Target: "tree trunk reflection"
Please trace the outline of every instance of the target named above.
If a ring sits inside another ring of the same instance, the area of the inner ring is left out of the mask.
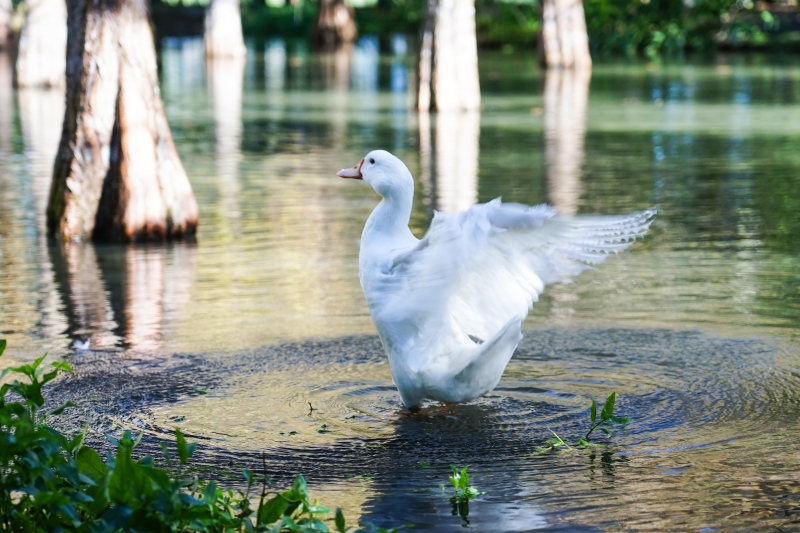
[[[562,214],[575,214],[581,193],[581,175],[584,158],[584,143],[586,132],[586,113],[591,70],[586,69],[563,70],[559,69],[549,69],[546,75],[544,103],[545,152],[548,200]]]

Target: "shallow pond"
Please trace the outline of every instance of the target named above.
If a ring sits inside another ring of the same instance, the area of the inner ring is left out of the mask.
[[[47,352],[71,360],[76,374],[57,384],[55,394],[79,400],[95,431],[144,430],[146,448],[178,427],[202,442],[199,462],[217,470],[262,465],[280,485],[302,472],[320,500],[382,525],[412,522],[422,531],[639,530],[674,531],[800,530],[800,101],[800,60],[784,58],[780,66],[760,58],[723,57],[714,65],[596,65],[590,79],[565,73],[544,76],[531,56],[482,55],[483,111],[479,115],[421,116],[411,111],[413,70],[400,40],[388,54],[379,55],[377,41],[365,38],[350,53],[317,58],[299,44],[272,41],[249,55],[247,63],[205,65],[199,40],[164,41],[161,53],[163,94],[179,151],[202,209],[197,244],[124,247],[53,243],[42,236],[52,156],[59,138],[64,95],[43,91],[11,92],[9,65],[0,57],[0,331],[10,344],[0,368]],[[412,228],[423,235],[434,209],[450,211],[497,197],[530,204],[549,202],[565,213],[620,213],[660,204],[661,211],[648,236],[625,253],[567,284],[550,287],[525,324],[525,338],[495,392],[466,406],[427,406],[420,417],[404,414],[356,278],[358,238],[377,196],[365,185],[333,176],[374,148],[386,148],[405,160],[418,182]],[[586,429],[590,397],[603,398],[616,389],[619,413],[633,422],[595,449],[534,454],[550,434],[577,435]],[[444,491],[450,464],[469,465],[472,481],[487,494],[471,503],[466,518],[456,515]],[[70,349],[74,339],[92,340],[88,353]]]

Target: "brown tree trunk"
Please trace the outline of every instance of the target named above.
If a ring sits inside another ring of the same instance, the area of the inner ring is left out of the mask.
[[[550,68],[584,68],[591,67],[592,62],[588,44],[588,37],[582,0],[543,0],[543,17],[542,38],[546,65]]]
[[[155,51],[145,0],[69,0],[69,32],[67,62],[67,104],[60,146],[55,164],[48,208],[48,228],[66,239],[92,238],[99,241],[165,240],[193,235],[197,226],[198,209],[190,184],[177,154],[165,116],[158,85]]]
[[[241,58],[245,56],[246,50],[243,38],[239,0],[212,0],[206,9],[205,16],[204,44],[206,56],[210,58]]]
[[[345,43],[350,43],[355,39],[357,32],[354,16],[353,8],[346,5],[343,0],[319,0],[319,7],[312,40],[316,49],[333,50]]]
[[[420,50],[418,108],[422,112],[434,109],[441,111],[475,111],[480,109],[481,103],[478,73],[478,66],[474,0],[428,0],[427,12]]]
[[[21,87],[64,87],[65,81],[67,30],[67,13],[65,0],[26,0],[25,17],[19,40],[16,64],[16,86]]]
[[[9,47],[11,35],[11,20],[13,9],[11,0],[0,0],[0,50],[6,49]]]

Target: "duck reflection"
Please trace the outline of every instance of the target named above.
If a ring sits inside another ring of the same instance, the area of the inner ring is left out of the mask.
[[[189,301],[196,265],[196,250],[193,244],[166,246],[96,246],[89,243],[51,241],[48,248],[58,290],[67,319],[67,336],[84,341],[91,340],[91,349],[110,349],[121,347],[144,353],[158,352],[162,347],[165,333],[177,319],[178,311]]]
[[[581,193],[581,171],[585,156],[584,147],[586,132],[586,115],[591,69],[549,69],[546,75],[544,101],[545,153],[548,200],[561,214],[570,215],[576,213]]]
[[[207,68],[209,92],[213,103],[215,142],[215,161],[220,193],[219,211],[221,220],[226,221],[229,230],[234,236],[239,234],[241,213],[240,203],[241,187],[239,180],[239,165],[242,158],[241,149],[242,127],[242,101],[245,58],[218,58],[208,60]]]
[[[437,116],[436,129],[435,160],[436,164],[435,183],[436,197],[435,208],[442,212],[457,213],[469,207],[477,202],[479,136],[480,132],[480,113],[473,111],[442,111]]]

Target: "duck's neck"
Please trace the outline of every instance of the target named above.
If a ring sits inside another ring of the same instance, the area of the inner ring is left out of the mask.
[[[412,202],[413,196],[408,194],[398,194],[394,195],[386,195],[370,215],[364,229],[364,236],[371,235],[379,235],[385,237],[405,236],[410,234],[409,225],[410,217],[412,209]]]

